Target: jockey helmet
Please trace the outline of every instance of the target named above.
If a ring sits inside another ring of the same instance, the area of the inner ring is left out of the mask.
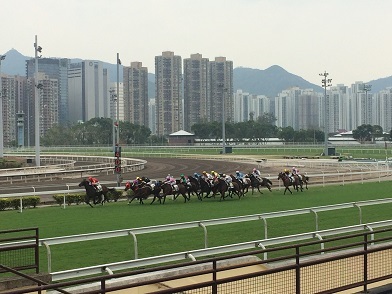
[[[90,176],[89,178],[88,176],[88,180],[91,181],[94,179]]]
[[[208,172],[204,171],[201,173],[205,174]]]
[[[297,168],[293,167],[292,166],[292,170],[295,170]]]
[[[214,172],[212,169],[211,174],[215,174],[215,170]]]
[[[253,168],[253,172],[257,171],[256,170],[256,168]]]
[[[284,172],[288,172],[288,169],[284,169]]]
[[[168,175],[166,178],[166,180],[170,180],[170,176]]]
[[[136,179],[141,181],[142,179],[139,177],[136,178]]]
[[[180,177],[184,177],[184,174],[181,174]]]
[[[198,175],[195,171],[194,176],[198,176]]]
[[[234,173],[238,174],[241,172],[237,171]]]

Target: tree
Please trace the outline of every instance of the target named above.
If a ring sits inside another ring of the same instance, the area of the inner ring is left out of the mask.
[[[362,124],[362,125],[357,127],[357,129],[353,130],[353,138],[357,140],[362,143],[367,141],[371,141],[372,137],[373,127],[369,124]]]
[[[295,133],[294,129],[290,126],[283,128],[280,129],[278,133],[278,137],[283,140],[287,143],[289,142],[293,142],[294,141]]]

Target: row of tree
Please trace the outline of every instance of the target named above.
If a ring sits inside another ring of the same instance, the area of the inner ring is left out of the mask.
[[[295,131],[291,126],[283,128],[279,128],[274,124],[276,119],[273,115],[266,113],[256,119],[238,123],[226,122],[225,129],[226,138],[235,141],[242,141],[245,139],[251,142],[257,142],[261,143],[266,142],[268,138],[279,138],[288,143],[298,142],[319,143],[324,142],[324,132],[317,129],[312,129]],[[105,145],[110,146],[113,142],[113,123],[111,119],[107,118],[94,118],[86,122],[67,126],[57,125],[48,130],[45,135],[41,140],[42,145],[46,146]],[[167,142],[167,137],[152,135],[149,128],[127,122],[119,122],[119,132],[120,144],[133,145],[165,145]],[[217,140],[222,138],[222,124],[217,122],[195,123],[191,128],[193,133],[200,139],[215,139]],[[382,137],[383,131],[382,127],[377,125],[373,126],[363,124],[353,131],[353,137],[360,142],[371,142],[378,137]],[[390,134],[384,139],[389,140],[392,136],[392,129]]]

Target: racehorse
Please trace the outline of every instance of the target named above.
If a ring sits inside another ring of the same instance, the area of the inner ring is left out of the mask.
[[[128,205],[129,204],[131,204],[133,200],[138,199],[140,204],[144,204],[143,200],[145,200],[152,194],[154,197],[151,203],[149,204],[153,204],[158,197],[159,200],[161,204],[161,199],[159,194],[161,189],[160,187],[160,183],[151,184],[147,184],[143,183],[142,185],[138,186],[133,182],[128,181],[125,186],[125,191],[129,190],[130,188],[133,192],[133,194],[129,199]]]
[[[204,196],[206,198],[210,198],[208,197],[212,190],[210,184],[208,183],[203,179],[197,179],[194,177],[190,176],[188,177],[192,185],[193,185],[197,186],[196,190],[196,194],[199,200],[203,200],[203,193],[206,193],[206,196]]]
[[[301,188],[304,183],[305,185],[306,190],[308,190],[309,177],[305,175],[301,174],[300,173],[300,178]]]
[[[225,199],[226,197],[226,192],[228,192],[228,186],[225,180],[224,180],[220,178],[216,178],[214,182],[214,184],[212,188],[212,192],[213,192],[212,196],[216,196],[214,195],[218,193],[221,195],[220,200],[220,201]],[[205,196],[208,198],[211,198],[209,197]]]
[[[261,190],[260,191],[260,187],[265,187],[271,192],[272,192],[271,185],[272,187],[272,182],[267,178],[262,177],[260,182],[253,174],[248,174],[246,178],[250,179],[250,186],[252,189],[252,194],[254,193],[254,189],[257,188],[259,192],[259,193],[263,194]],[[245,192],[248,192],[248,188],[247,191]]]
[[[281,171],[278,175],[278,180],[281,179],[285,187],[284,194],[285,194],[287,190],[292,194],[292,192],[289,187],[289,186],[293,186],[294,189],[297,190],[298,193],[300,187],[302,193],[303,190],[302,187],[300,184],[299,177],[295,175],[293,177],[294,181],[292,181],[286,173],[282,172]]]
[[[83,179],[81,183],[79,183],[78,187],[84,187],[86,191],[85,202],[87,204],[91,207],[93,207],[90,203],[91,198],[93,201],[94,205],[100,203],[103,205],[105,201],[109,203],[108,195],[107,195],[109,191],[115,191],[115,189],[113,188],[109,188],[105,185],[101,185],[102,189],[102,190],[98,192],[90,183],[87,179]]]
[[[231,197],[233,193],[237,195],[239,198],[240,200],[241,196],[244,196],[244,192],[243,183],[237,179],[237,178],[232,175],[230,175],[230,176],[232,180],[231,185],[232,183],[232,187],[229,186],[228,188],[229,192],[229,196]]]
[[[191,200],[187,197],[186,192],[187,194],[187,188],[182,184],[175,184],[178,186],[178,190],[177,191],[173,190],[172,185],[168,183],[164,183],[161,185],[162,195],[159,197],[163,198],[163,205],[165,202],[167,194],[168,195],[173,195],[173,200],[174,200],[180,195],[182,195],[184,198],[184,202]]]

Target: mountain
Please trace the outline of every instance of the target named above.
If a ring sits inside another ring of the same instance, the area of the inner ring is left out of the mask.
[[[1,69],[2,73],[5,73],[9,75],[18,75],[25,76],[26,74],[26,60],[31,58],[23,55],[16,50],[12,49],[5,53],[6,57],[5,60],[2,61],[1,65]]]
[[[288,72],[278,65],[274,65],[264,70],[239,67],[234,69],[233,74],[234,91],[240,89],[251,94],[264,95],[272,98],[282,91],[296,86],[302,89],[311,88],[318,92],[323,92],[323,88],[318,85],[313,84],[296,75]],[[25,60],[32,58],[23,55],[13,48],[6,53],[6,59],[2,61],[2,72],[11,75],[25,75]],[[369,81],[365,83],[372,85],[371,92],[376,92],[392,86],[392,76]],[[116,82],[117,78],[117,65],[109,63],[103,62],[103,66],[108,69],[109,75],[111,82]],[[155,97],[155,74],[149,72],[148,77],[148,89],[150,98]],[[122,82],[122,66],[120,66],[119,80]],[[79,62],[83,59],[71,59],[71,62]]]
[[[253,94],[264,95],[271,98],[275,97],[279,93],[283,90],[296,86],[302,89],[306,89],[311,88],[318,92],[322,92],[323,88],[317,85],[311,83],[296,75],[290,73],[279,66],[275,65],[263,70],[239,67],[234,69],[233,75],[234,91],[241,89],[245,92]]]

